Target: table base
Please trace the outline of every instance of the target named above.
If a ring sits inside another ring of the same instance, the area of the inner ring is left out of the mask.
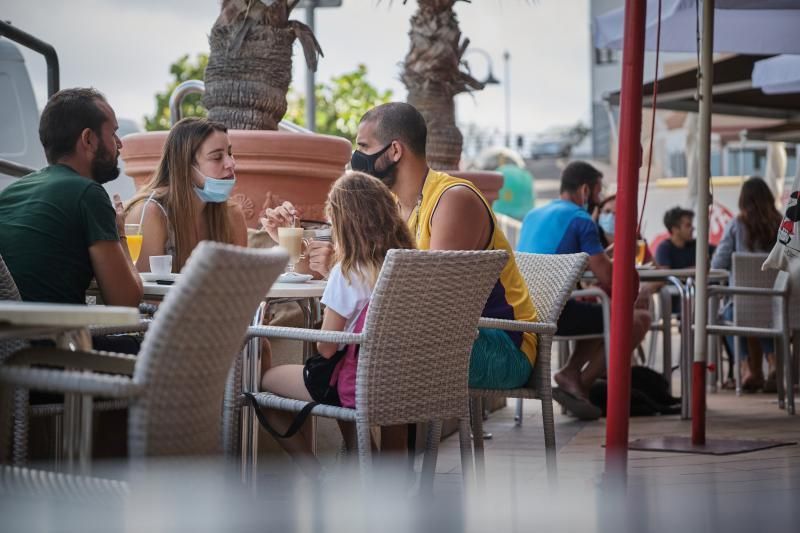
[[[704,445],[695,445],[689,437],[666,436],[660,437],[636,439],[630,442],[628,448],[632,450],[643,451],[653,451],[715,455],[730,455],[744,453],[797,444],[797,442],[785,441],[758,440],[722,439],[707,439]]]

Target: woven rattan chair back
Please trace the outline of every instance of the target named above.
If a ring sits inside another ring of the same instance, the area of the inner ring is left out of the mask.
[[[731,285],[739,287],[773,288],[778,271],[770,269],[765,271],[760,270],[762,265],[766,259],[767,254],[755,253],[737,253],[732,254]],[[775,318],[772,299],[760,296],[744,295],[734,295],[733,302],[734,324],[738,326],[771,328],[775,326]]]
[[[588,265],[588,255],[584,253],[570,254],[538,254],[519,252],[514,253],[518,268],[527,285],[530,297],[538,313],[538,321],[549,323],[556,323],[574,287]]]
[[[12,277],[11,274],[1,256],[0,259],[0,300],[5,300],[20,301],[21,297],[15,282]],[[5,341],[0,341],[0,363],[4,361],[7,357],[16,351],[25,347],[27,343],[17,340],[7,340]]]
[[[205,241],[195,248],[180,277],[160,306],[159,311],[144,340],[135,369],[134,381],[146,387],[144,394],[132,404],[129,417],[129,453],[134,457],[161,455],[203,455],[216,453],[221,450],[220,431],[221,408],[226,379],[233,360],[239,352],[254,312],[287,262],[286,252],[280,249],[258,250]]]
[[[537,254],[521,252],[515,252],[515,260],[528,288],[529,295],[538,313],[538,322],[557,323],[563,309],[578,281],[588,265],[588,253],[570,254]],[[542,380],[550,380],[551,369],[549,347],[545,358],[541,350],[527,386],[542,390]]]
[[[385,260],[374,290],[364,328],[365,342],[361,345],[356,383],[356,407],[358,420],[372,425],[402,424],[435,419],[468,417],[468,371],[471,349],[477,334],[477,324],[490,293],[509,257],[505,251],[441,251],[391,250]]]

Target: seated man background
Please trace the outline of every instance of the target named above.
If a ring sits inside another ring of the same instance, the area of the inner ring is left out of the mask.
[[[566,254],[584,252],[590,256],[588,269],[595,275],[601,288],[611,294],[612,265],[600,241],[597,227],[586,208],[592,201],[597,205],[602,188],[602,174],[590,164],[576,160],[565,167],[561,175],[560,198],[530,212],[524,219],[517,250],[524,252],[550,254]],[[588,401],[588,391],[593,382],[604,374],[605,368],[603,340],[583,340],[578,342],[566,365],[553,376],[559,388],[553,391],[553,397],[579,418],[594,419],[600,417],[600,410]],[[601,304],[569,299],[559,319],[557,334],[566,336],[602,333],[604,328]],[[649,328],[651,319],[648,310],[634,309],[632,337],[634,347],[641,342]],[[634,269],[631,282],[638,284],[638,276]]]
[[[138,306],[143,294],[142,284],[125,244],[124,221],[121,202],[117,196],[113,206],[102,184],[119,176],[118,157],[122,144],[116,133],[118,125],[114,112],[103,95],[94,89],[75,88],[60,91],[51,97],[44,109],[40,121],[39,133],[49,166],[17,180],[0,193],[0,253],[18,287],[23,301],[85,304],[85,295],[92,278],[96,278],[104,302],[109,305]],[[138,352],[138,343],[132,346],[126,338],[122,346],[96,338],[95,348],[114,351]]]
[[[694,212],[677,206],[665,212],[663,220],[664,225],[670,235],[669,239],[664,240],[657,246],[655,261],[660,266],[676,269],[694,267],[696,255],[696,241],[693,237],[693,224]]]

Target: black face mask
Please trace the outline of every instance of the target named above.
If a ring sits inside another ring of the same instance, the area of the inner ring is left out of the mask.
[[[369,155],[357,150],[352,153],[351,160],[351,166],[352,170],[366,173],[386,182],[397,163],[395,160],[384,169],[379,171],[375,168],[375,164],[380,157],[391,147],[391,142],[388,145],[376,153]]]

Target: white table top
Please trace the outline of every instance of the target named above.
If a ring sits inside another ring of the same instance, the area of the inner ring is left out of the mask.
[[[105,326],[131,326],[138,325],[140,321],[139,309],[128,307],[102,306],[92,306],[68,304],[35,303],[27,302],[0,301],[0,324],[16,326],[40,326],[62,328],[81,328],[94,325]]]
[[[271,288],[266,296],[268,298],[318,298],[322,296],[326,283],[324,280],[313,280],[303,283],[284,283],[276,282]],[[144,299],[162,299],[169,291],[172,285],[164,285],[153,282],[148,282],[143,282],[144,294]]]

